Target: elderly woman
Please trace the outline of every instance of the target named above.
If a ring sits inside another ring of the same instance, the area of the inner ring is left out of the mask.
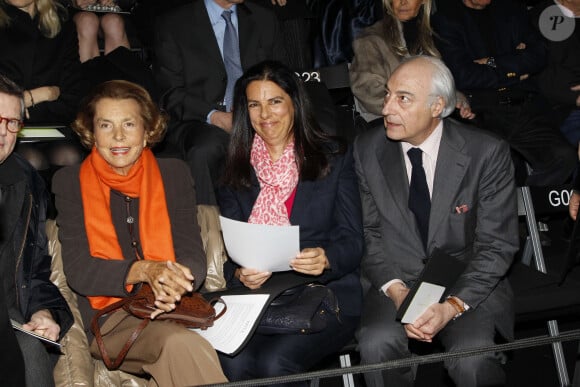
[[[433,5],[433,0],[383,0],[384,14],[382,20],[364,30],[360,37],[353,42],[354,57],[350,70],[351,87],[356,99],[359,111],[365,120],[369,122],[379,119],[382,121],[382,113],[385,90],[385,86],[390,75],[404,57],[415,55],[428,55],[441,57],[432,38],[433,33],[430,22],[430,17]],[[475,116],[472,112],[465,96],[457,91],[457,107],[462,118],[471,119]]]
[[[187,165],[177,160],[156,160],[149,147],[160,141],[166,128],[165,119],[143,87],[124,81],[111,81],[102,84],[89,95],[73,126],[81,141],[92,152],[81,165],[60,169],[54,178],[53,185],[58,213],[59,235],[62,245],[64,268],[69,284],[79,297],[79,307],[86,327],[90,326],[91,319],[97,311],[136,291],[141,283],[148,283],[155,293],[157,310],[152,315],[172,311],[182,295],[201,286],[206,274],[206,262],[196,218],[196,208],[193,184]],[[158,386],[187,386],[226,381],[212,346],[197,334],[173,323],[153,320],[144,330],[129,351],[120,369],[135,374],[149,374]],[[104,342],[110,354],[118,353],[141,320],[119,309],[101,324]],[[101,358],[94,339],[90,350],[94,357]]]
[[[334,291],[340,307],[340,321],[329,317],[327,327],[321,332],[305,335],[284,334],[274,335],[255,334],[240,353],[232,357],[219,354],[226,376],[232,380],[285,375],[306,371],[328,355],[337,351],[352,338],[361,313],[361,289],[358,270],[363,248],[361,206],[351,151],[326,137],[313,117],[303,86],[293,72],[278,62],[262,62],[249,69],[237,82],[234,95],[233,129],[226,165],[224,186],[217,192],[222,215],[239,221],[275,225],[300,225],[301,252],[288,263],[292,270],[326,285]],[[274,280],[269,272],[261,272],[249,267],[239,267],[228,261],[224,270],[230,287],[239,286],[256,289],[269,280]]]

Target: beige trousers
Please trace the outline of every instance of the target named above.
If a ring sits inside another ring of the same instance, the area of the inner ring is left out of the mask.
[[[123,371],[138,375],[147,374],[151,375],[150,386],[171,387],[194,386],[215,383],[227,382],[216,353],[211,344],[199,335],[176,323],[154,320],[149,323],[132,346],[120,367]],[[136,327],[142,320],[134,317],[123,310],[118,310],[106,320],[101,328],[104,343],[110,358],[114,359]],[[98,359],[102,358],[95,340],[92,341],[91,348],[91,354]]]

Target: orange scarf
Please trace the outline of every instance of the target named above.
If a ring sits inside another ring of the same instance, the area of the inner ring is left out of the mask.
[[[91,256],[96,258],[120,260],[133,257],[123,257],[112,220],[110,204],[110,191],[115,190],[133,198],[140,198],[139,209],[139,233],[144,259],[159,261],[175,261],[175,257],[169,215],[167,209],[163,182],[156,159],[150,149],[145,148],[137,161],[131,168],[127,176],[123,176],[114,172],[111,167],[93,146],[91,154],[84,161],[81,166],[79,175],[85,222],[85,227]],[[119,300],[119,298],[104,296],[88,296],[91,306],[95,309],[101,309]]]

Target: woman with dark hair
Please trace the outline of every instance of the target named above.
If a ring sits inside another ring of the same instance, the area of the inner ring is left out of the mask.
[[[358,268],[363,249],[361,206],[351,150],[326,136],[313,118],[309,102],[301,82],[292,71],[278,62],[265,61],[249,69],[236,83],[234,98],[233,125],[229,153],[226,160],[225,183],[218,192],[218,199],[222,215],[239,221],[273,225],[300,225],[300,253],[289,262],[289,268],[299,275],[311,277],[312,282],[324,283],[335,293],[340,309],[340,320],[332,316],[327,319],[327,327],[319,333],[265,335],[256,333],[240,353],[232,357],[220,354],[220,360],[226,376],[231,380],[236,380],[292,374],[308,370],[328,355],[337,351],[352,338],[359,319],[361,307],[361,290]],[[258,288],[267,281],[276,281],[272,273],[239,266],[228,260],[224,270],[229,287],[244,286],[251,289]]]
[[[174,310],[182,295],[200,287],[205,280],[207,265],[196,217],[195,192],[187,164],[177,160],[155,158],[150,148],[162,139],[166,129],[166,119],[144,88],[130,82],[117,80],[102,83],[87,98],[72,127],[82,142],[91,151],[82,164],[61,169],[55,174],[53,185],[58,211],[59,238],[62,244],[62,257],[68,284],[77,295],[84,326],[88,329],[95,314],[123,297],[135,294],[143,283],[149,283],[155,295],[155,308],[151,315],[152,320],[137,337],[119,368],[129,373],[151,375],[151,385],[168,386],[189,386],[226,381],[214,350],[208,342],[196,333],[174,323],[154,319],[157,315]],[[104,344],[110,354],[117,354],[143,321],[120,309],[99,321]],[[96,342],[92,339],[91,354],[97,358],[103,358]]]

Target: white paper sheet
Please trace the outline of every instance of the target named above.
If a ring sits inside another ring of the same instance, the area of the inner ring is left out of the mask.
[[[422,282],[410,303],[406,312],[400,321],[405,324],[411,324],[431,305],[438,302],[445,291],[445,287],[427,282]]]
[[[225,244],[229,257],[242,267],[272,272],[291,270],[289,263],[300,251],[299,226],[275,226],[245,223],[220,216],[220,220]]]
[[[232,354],[242,346],[250,333],[260,313],[269,297],[269,294],[252,294],[248,295],[239,295],[221,296],[227,306],[227,310],[224,315],[214,322],[213,326],[205,330],[197,329],[192,329],[210,342],[215,349],[226,354]],[[219,302],[216,306],[216,313],[219,313],[223,307]]]

